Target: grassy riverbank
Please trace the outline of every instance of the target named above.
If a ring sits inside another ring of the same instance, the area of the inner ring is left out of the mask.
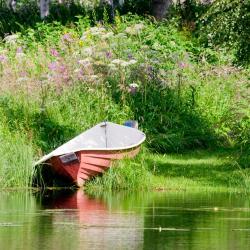
[[[111,169],[102,179],[98,178],[87,186],[94,189],[100,185],[109,189],[126,188],[178,189],[195,188],[224,188],[233,189],[238,187],[247,189],[249,185],[249,69],[233,66],[231,53],[222,49],[203,47],[195,37],[188,30],[180,30],[175,20],[160,23],[136,16],[121,16],[117,15],[113,24],[95,22],[87,17],[79,17],[77,22],[63,25],[58,22],[52,23],[38,23],[31,28],[22,29],[19,33],[8,36],[1,42],[0,49],[0,167],[0,187],[30,186],[34,172],[32,163],[41,156],[88,128],[101,121],[106,120],[121,123],[129,119],[139,120],[140,127],[147,135],[146,150],[137,159],[120,163],[123,167]],[[227,153],[218,153],[218,148],[226,150]]]
[[[250,169],[241,167],[237,161],[237,154],[230,151],[202,151],[201,150],[177,154],[167,154],[163,155],[144,152],[134,160],[124,161],[114,166],[109,172],[105,173],[103,177],[99,177],[87,184],[86,189],[89,192],[97,192],[117,190],[122,189],[141,190],[174,191],[218,191],[241,192],[248,192],[250,188]]]

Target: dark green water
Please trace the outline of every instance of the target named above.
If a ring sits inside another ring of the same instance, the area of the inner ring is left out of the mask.
[[[98,197],[92,197],[85,195],[82,191],[74,192],[47,192],[42,194],[27,192],[12,192],[0,191],[0,250],[6,250],[18,249],[23,250],[37,249],[42,250],[52,250],[114,249],[195,249],[199,250],[208,249],[232,250],[240,249],[245,250],[250,249],[250,200],[249,196],[228,194],[170,193],[161,192],[155,193],[122,193],[111,195],[106,194]]]

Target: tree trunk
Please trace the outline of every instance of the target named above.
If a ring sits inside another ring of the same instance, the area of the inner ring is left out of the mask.
[[[172,0],[152,0],[152,13],[154,17],[158,20],[159,20],[163,19],[166,15],[167,11],[172,3]]]
[[[13,11],[14,13],[16,10],[16,0],[8,0],[7,3],[7,7]]]
[[[42,19],[46,18],[49,14],[49,8],[50,0],[40,0],[40,13],[41,19]]]

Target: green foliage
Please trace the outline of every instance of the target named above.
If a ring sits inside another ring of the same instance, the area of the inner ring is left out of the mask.
[[[0,123],[0,187],[26,187],[26,188],[30,187],[32,183],[32,179],[34,172],[34,168],[32,167],[33,157],[34,157],[32,145],[28,141],[26,136],[16,132],[10,132],[4,127]]]
[[[250,60],[250,42],[249,44],[250,36],[250,0],[236,0],[232,1],[226,0],[217,0],[211,5],[209,9],[204,15],[201,20],[202,26],[200,32],[202,38],[206,41],[208,46],[215,44],[222,44],[231,50],[234,49],[238,64],[244,65],[245,64],[249,64]]]
[[[201,16],[201,15],[205,13],[209,7],[209,5],[207,4],[202,3],[202,1],[198,0],[187,0],[183,1],[178,1],[177,4],[172,6],[170,10],[170,13],[172,17],[178,17],[182,28],[188,28],[192,30],[196,28],[195,26],[195,22],[198,21]]]

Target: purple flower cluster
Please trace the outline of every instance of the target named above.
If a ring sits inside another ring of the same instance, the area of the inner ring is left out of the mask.
[[[111,51],[107,51],[106,53],[106,57],[109,59],[112,58],[112,52]]]
[[[56,71],[58,67],[58,62],[56,61],[54,61],[50,63],[49,64],[48,66],[49,70],[54,71]]]
[[[23,53],[23,48],[22,47],[18,47],[16,50],[16,53],[19,54]]]
[[[53,48],[50,50],[50,54],[55,57],[58,57],[59,56],[59,52],[54,48]]]
[[[54,61],[50,63],[49,62],[48,69],[51,71],[52,77],[56,82],[60,82],[61,80],[68,81],[70,77],[69,78],[69,73],[67,68],[64,64],[57,61]]]
[[[67,33],[62,36],[62,41],[66,42],[67,43],[71,43],[73,40],[71,34]]]
[[[3,63],[7,61],[7,57],[6,56],[2,54],[1,56],[0,54],[0,62]]]

